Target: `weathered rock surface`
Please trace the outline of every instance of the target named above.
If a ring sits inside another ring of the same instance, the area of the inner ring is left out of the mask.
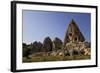
[[[42,51],[47,52],[52,51],[52,39],[51,41],[50,37],[46,37],[43,42],[43,44]]]
[[[60,39],[56,37],[53,41],[53,50],[57,50],[62,49],[62,44],[63,44],[61,40]]]

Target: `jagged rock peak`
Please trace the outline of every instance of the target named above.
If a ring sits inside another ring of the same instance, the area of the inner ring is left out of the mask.
[[[79,29],[77,25],[74,20],[75,19],[72,19],[69,24],[67,29],[66,29],[64,41],[64,45],[65,47],[66,43],[73,42],[81,42],[85,41],[85,39],[83,35]]]

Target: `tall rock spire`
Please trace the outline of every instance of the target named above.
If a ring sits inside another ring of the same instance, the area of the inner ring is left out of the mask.
[[[81,42],[85,41],[85,39],[83,35],[76,24],[74,20],[72,19],[69,24],[67,29],[65,33],[64,44],[63,43],[64,47],[67,43],[72,42]]]

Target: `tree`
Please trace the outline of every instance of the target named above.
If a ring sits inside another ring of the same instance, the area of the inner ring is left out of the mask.
[[[43,42],[43,46],[42,51],[47,52],[52,51],[52,42],[50,38],[51,37],[46,37]]]
[[[22,44],[24,49],[25,48],[27,47],[27,44],[25,43]]]
[[[29,46],[25,43],[21,44],[23,45],[23,57],[27,57],[27,59],[29,55],[31,50],[29,50],[31,49],[27,47]]]
[[[53,50],[63,49],[62,48],[62,42],[57,36],[53,41]]]

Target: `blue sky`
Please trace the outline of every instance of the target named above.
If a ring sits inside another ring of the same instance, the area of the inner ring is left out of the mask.
[[[50,40],[52,40],[56,37],[60,38],[63,42],[64,38],[64,37],[66,29],[67,28],[69,23],[70,23],[71,19],[75,19],[74,20],[82,33],[87,41],[90,41],[91,37],[90,39],[91,31],[91,14],[89,13],[78,13],[72,12],[74,13],[70,12],[60,12],[48,11],[44,11],[28,10],[23,10],[23,42],[27,43],[31,43],[35,41],[38,41],[43,42],[44,38],[48,36],[52,39]]]

